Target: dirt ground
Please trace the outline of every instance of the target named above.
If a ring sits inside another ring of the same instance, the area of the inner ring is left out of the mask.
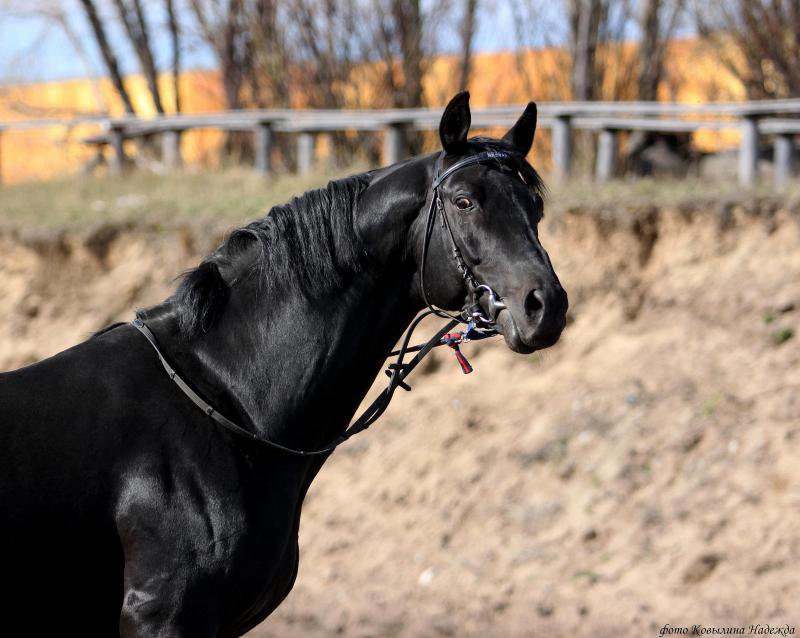
[[[752,201],[681,209],[571,210],[548,218],[541,234],[571,299],[571,323],[558,347],[529,357],[512,354],[500,341],[466,346],[476,372],[464,377],[450,353],[442,352],[413,379],[414,392],[399,397],[379,424],[335,453],[311,488],[300,527],[301,565],[296,586],[281,608],[250,635],[254,637],[391,636],[658,636],[663,626],[745,627],[756,624],[800,628],[800,215],[797,205]],[[9,369],[59,351],[112,320],[131,318],[131,310],[165,297],[173,276],[218,242],[224,229],[199,222],[167,228],[127,224],[96,226],[78,231],[0,231],[0,368]]]

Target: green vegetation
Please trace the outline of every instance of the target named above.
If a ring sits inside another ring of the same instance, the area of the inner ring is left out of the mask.
[[[772,335],[772,339],[773,343],[777,346],[781,345],[788,341],[794,337],[794,330],[788,327],[784,327],[773,332]]]
[[[588,583],[593,585],[600,581],[602,577],[601,574],[592,570],[580,570],[575,572],[572,576],[573,580],[581,580],[585,579]]]
[[[703,402],[702,409],[704,416],[709,417],[714,415],[720,402],[722,397],[720,392],[716,392],[710,396]]]

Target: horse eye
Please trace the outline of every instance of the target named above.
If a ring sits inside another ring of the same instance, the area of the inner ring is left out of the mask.
[[[460,210],[466,210],[472,207],[472,202],[468,197],[459,196],[455,201],[456,207]]]

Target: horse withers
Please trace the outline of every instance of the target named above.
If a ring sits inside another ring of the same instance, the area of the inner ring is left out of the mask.
[[[268,616],[290,591],[299,565],[297,539],[302,499],[328,454],[303,456],[278,449],[320,450],[342,434],[398,338],[425,304],[450,313],[466,308],[501,332],[509,348],[522,354],[553,345],[564,327],[568,299],[536,234],[542,214],[542,183],[525,159],[533,142],[537,110],[532,103],[503,139],[467,138],[470,122],[468,95],[462,92],[449,103],[440,122],[441,152],[333,182],[272,209],[266,217],[237,230],[182,281],[173,297],[138,314],[138,323],[152,334],[152,344],[131,324],[112,325],[81,344],[41,362],[0,376],[0,545],[2,580],[0,627],[6,635],[76,632],[83,636],[239,636]],[[220,414],[242,431],[220,426]],[[155,347],[174,374],[166,373]]]

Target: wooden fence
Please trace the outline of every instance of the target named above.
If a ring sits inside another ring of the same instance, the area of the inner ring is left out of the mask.
[[[687,104],[652,102],[553,102],[539,104],[539,127],[550,130],[552,137],[552,158],[554,177],[568,177],[572,168],[573,130],[591,130],[598,136],[595,175],[600,182],[615,177],[618,152],[618,133],[622,131],[683,132],[692,133],[702,130],[738,129],[741,133],[738,162],[739,181],[744,187],[756,183],[762,137],[769,136],[773,139],[774,181],[780,187],[792,176],[794,139],[800,129],[800,105],[800,98],[730,103]],[[381,110],[256,110],[187,115],[169,115],[157,118],[96,118],[66,121],[46,120],[0,123],[0,142],[3,129],[39,128],[94,122],[102,126],[102,132],[82,140],[100,149],[111,147],[110,170],[115,173],[122,173],[127,160],[124,149],[124,140],[157,135],[161,137],[163,161],[169,169],[181,165],[180,136],[187,131],[200,129],[251,132],[254,140],[256,170],[267,175],[272,169],[273,132],[290,133],[296,137],[298,171],[305,174],[313,169],[317,135],[340,131],[375,131],[383,135],[383,164],[390,164],[405,158],[404,130],[436,130],[441,116],[440,108]],[[473,109],[472,129],[507,127],[513,125],[523,108],[520,104]]]

